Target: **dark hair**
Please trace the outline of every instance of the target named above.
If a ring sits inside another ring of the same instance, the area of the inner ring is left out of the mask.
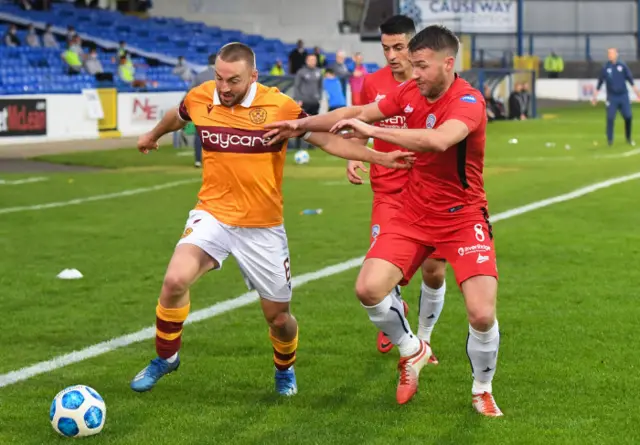
[[[250,47],[242,43],[236,42],[225,44],[219,51],[217,57],[226,62],[230,62],[245,61],[251,68],[255,67],[255,54]]]
[[[208,60],[208,64],[211,65],[215,65],[216,59],[218,54],[214,53],[210,55],[209,54]]]
[[[414,52],[425,49],[430,49],[436,52],[446,51],[450,52],[452,56],[456,56],[459,49],[459,41],[456,35],[451,30],[444,26],[440,25],[431,25],[418,32],[410,41],[408,47],[410,52]]]
[[[334,74],[334,70],[330,68],[328,68],[325,70],[325,74]]]
[[[414,35],[416,32],[414,20],[409,17],[404,15],[394,15],[381,24],[380,27],[381,34],[388,35],[394,35],[405,34]]]

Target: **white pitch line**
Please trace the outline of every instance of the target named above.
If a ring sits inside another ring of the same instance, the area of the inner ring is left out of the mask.
[[[144,329],[66,354],[14,371],[0,375],[0,388],[8,386],[57,369],[89,359],[138,342],[155,338],[155,326],[151,326]],[[577,189],[572,192],[532,203],[496,214],[491,218],[491,222],[496,222],[517,216],[558,203],[568,201],[614,185],[634,180],[640,179],[640,172],[630,175],[614,178]],[[185,323],[188,324],[202,321],[256,302],[259,298],[256,292],[248,292],[236,298],[220,302],[206,308],[191,313]],[[358,267],[365,257],[358,257],[313,272],[294,277],[292,281],[293,288]]]
[[[149,192],[161,190],[195,182],[201,182],[201,178],[189,179],[171,182],[154,186],[126,190],[118,192],[75,199],[67,201],[63,201],[27,206],[23,206],[0,208],[0,214],[16,213],[17,212],[41,210],[53,208],[63,207],[91,202],[130,196]]]
[[[39,182],[46,181],[50,178],[44,177],[31,177],[29,178],[22,179],[16,180],[4,180],[0,179],[0,185],[19,185]]]

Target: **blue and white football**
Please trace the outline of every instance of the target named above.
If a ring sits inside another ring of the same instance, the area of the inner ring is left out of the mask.
[[[294,159],[295,163],[300,165],[309,163],[310,159],[310,156],[307,150],[298,150],[295,154]]]
[[[102,431],[106,418],[106,407],[103,398],[93,388],[83,385],[75,385],[67,388],[58,393],[53,400],[50,409],[49,417],[54,430],[65,437],[83,437],[97,434]]]

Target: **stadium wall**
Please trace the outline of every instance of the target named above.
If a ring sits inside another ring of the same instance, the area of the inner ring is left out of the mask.
[[[591,52],[596,59],[606,59],[606,48],[613,47],[621,48],[623,55],[632,52],[636,45],[636,41],[634,35],[637,31],[637,0],[524,0],[523,30],[524,34],[533,33],[548,33],[550,36],[535,36],[534,54],[546,54],[552,49],[560,54],[571,55],[585,55],[586,47],[585,34],[591,34]],[[496,34],[487,35],[477,34],[476,39],[476,48],[484,48],[488,51],[501,49],[516,48],[517,43],[515,34],[500,35]],[[629,35],[612,35],[612,33]],[[581,34],[573,36],[569,34]]]
[[[90,104],[83,94],[54,94],[50,95],[22,95],[0,96],[0,145],[80,139],[95,139],[99,137],[98,126],[98,119],[90,117]]]
[[[593,96],[597,83],[597,79],[538,79],[536,82],[536,95],[538,99],[552,99],[574,101],[589,101]],[[598,95],[598,100],[602,101],[606,101],[606,88],[602,87]],[[632,90],[629,90],[629,96],[632,101],[638,101]],[[640,79],[634,83],[640,89]]]

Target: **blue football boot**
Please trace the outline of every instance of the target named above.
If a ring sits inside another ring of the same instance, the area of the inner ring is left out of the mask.
[[[180,364],[179,355],[173,363],[170,363],[166,360],[159,357],[152,360],[149,365],[138,373],[131,382],[131,389],[137,392],[144,392],[152,389],[160,378],[167,374],[177,370]],[[295,383],[295,376],[294,378],[294,385]]]
[[[285,370],[280,370],[276,368],[275,373],[275,383],[276,391],[280,394],[286,396],[291,396],[297,394],[297,385],[295,373],[293,365],[289,369]]]

